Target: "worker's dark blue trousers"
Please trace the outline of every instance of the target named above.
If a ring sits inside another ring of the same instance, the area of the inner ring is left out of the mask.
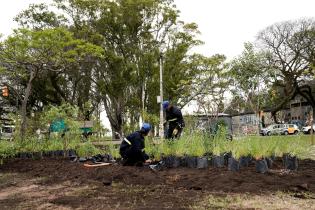
[[[131,146],[124,151],[120,151],[120,153],[123,159],[123,165],[130,166],[138,165],[140,166],[144,163],[147,158],[147,155],[140,150],[136,149],[135,148]]]

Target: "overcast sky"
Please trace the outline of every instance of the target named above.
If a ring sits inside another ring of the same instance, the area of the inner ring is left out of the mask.
[[[206,55],[211,55],[217,53],[221,53],[226,55],[230,59],[242,52],[244,42],[250,41],[254,41],[258,32],[268,26],[276,22],[315,16],[315,0],[175,0],[178,8],[181,12],[181,18],[185,21],[197,23],[202,34],[201,38],[206,44],[198,49],[198,51]]]
[[[198,24],[201,34],[200,39],[206,43],[202,46],[194,50],[205,55],[210,55],[218,53],[224,54],[230,59],[240,54],[243,48],[243,43],[247,41],[254,41],[256,35],[259,31],[272,24],[280,21],[296,19],[304,17],[315,17],[315,0],[175,0],[177,7],[181,12],[181,19],[187,22],[194,22]],[[0,33],[6,35],[10,34],[12,30],[16,25],[13,21],[14,16],[20,11],[25,8],[31,3],[51,2],[51,0],[2,0],[0,10]]]
[[[249,41],[254,41],[258,32],[271,24],[282,21],[315,16],[315,0],[175,0],[177,7],[181,12],[180,19],[186,22],[194,22],[198,24],[201,34],[200,39],[206,43],[202,47],[198,47],[195,51],[208,56],[218,53],[226,55],[229,60],[241,53],[243,49],[243,43]],[[50,0],[2,0],[0,10],[0,33],[7,35],[11,33],[12,29],[16,27],[13,20],[16,14],[27,7],[30,3],[52,2]]]

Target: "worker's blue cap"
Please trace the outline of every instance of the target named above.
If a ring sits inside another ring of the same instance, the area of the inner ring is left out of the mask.
[[[163,101],[162,105],[164,110],[169,106],[169,101]]]
[[[148,133],[151,129],[151,125],[148,123],[143,123],[142,128],[141,126],[141,130],[142,130],[146,133]]]

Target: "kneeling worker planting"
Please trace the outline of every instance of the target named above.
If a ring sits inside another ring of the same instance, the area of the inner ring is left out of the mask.
[[[150,163],[149,156],[145,153],[144,148],[145,148],[144,137],[147,136],[151,129],[151,125],[147,123],[144,123],[139,131],[136,131],[125,138],[123,140],[120,146],[120,155],[122,156],[123,160],[123,165],[127,166],[135,166],[133,165],[142,166],[144,162],[149,163]]]

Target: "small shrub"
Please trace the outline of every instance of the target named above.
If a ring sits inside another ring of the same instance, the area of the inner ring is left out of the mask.
[[[3,163],[3,159],[4,160],[8,158],[13,157],[17,154],[17,150],[13,142],[4,141],[0,141],[0,165],[4,164]]]
[[[77,146],[76,150],[79,156],[82,157],[89,157],[97,154],[101,154],[103,152],[100,149],[96,148],[93,144],[89,142],[86,142],[82,144]]]

